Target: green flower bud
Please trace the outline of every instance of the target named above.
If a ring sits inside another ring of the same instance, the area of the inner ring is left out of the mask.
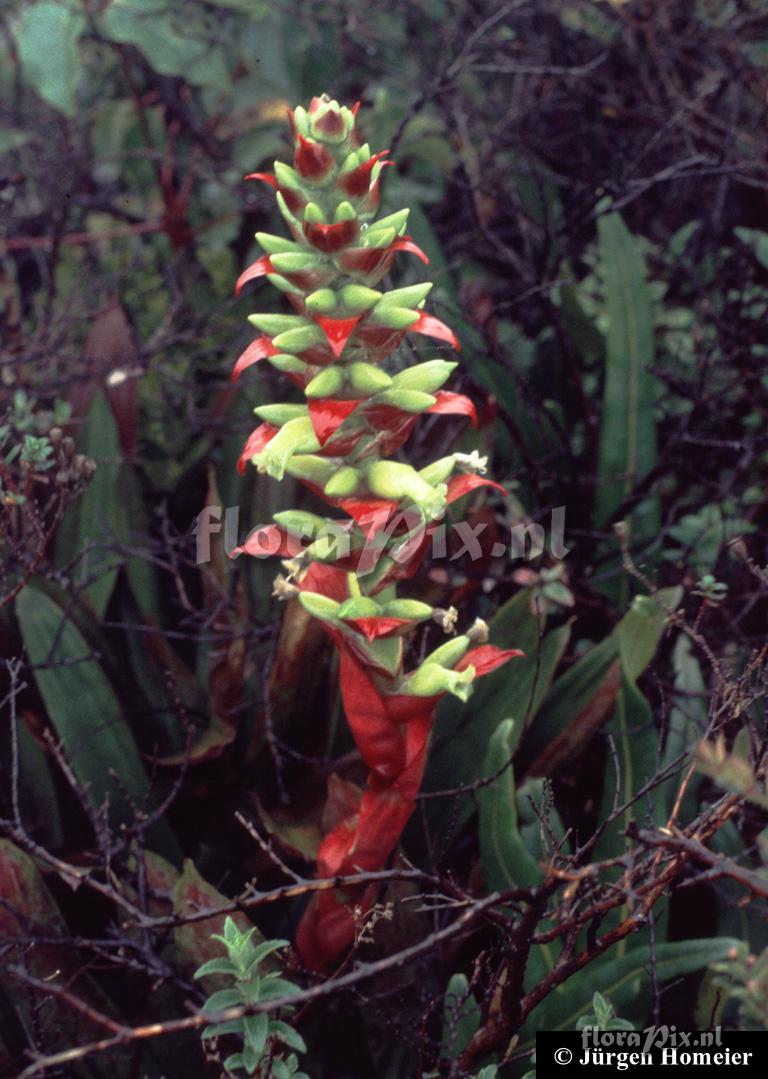
[[[391,377],[374,364],[360,362],[349,364],[347,371],[350,384],[354,390],[361,394],[372,395],[387,389],[392,383]]]
[[[442,386],[457,366],[457,362],[435,359],[419,364],[400,372],[393,377],[394,386],[399,389],[412,389],[427,393],[433,393]]]
[[[350,284],[343,287],[340,291],[340,296],[343,306],[350,311],[356,313],[366,311],[382,297],[382,292],[355,284]]]
[[[395,599],[383,604],[382,612],[385,616],[412,621],[422,621],[432,617],[433,609],[430,605],[417,600],[407,599]]]
[[[377,395],[377,403],[386,404],[406,412],[419,414],[423,412],[435,403],[435,398],[429,394],[425,394],[415,390],[389,389]]]
[[[302,290],[280,274],[271,273],[266,275],[268,281],[275,287],[284,293],[288,293],[301,294]]]
[[[327,223],[326,217],[321,208],[315,202],[308,202],[304,209],[304,221],[310,223],[323,224]]]
[[[334,216],[334,221],[335,223],[351,220],[355,220],[357,216],[357,212],[354,207],[350,202],[345,200],[337,206]]]
[[[297,132],[306,137],[310,136],[310,131],[309,116],[306,110],[303,106],[297,106],[293,112],[294,123]]]
[[[444,509],[446,492],[444,487],[434,488],[421,479],[416,471],[409,465],[392,461],[377,461],[367,466],[366,479],[371,492],[379,497],[400,501],[410,500],[421,508],[422,512],[430,519],[438,515]]]
[[[299,220],[289,208],[281,191],[276,191],[276,201],[281,214],[284,219],[291,229],[296,233],[301,232],[301,224]]]
[[[274,521],[292,535],[314,537],[327,526],[326,519],[310,512],[295,510],[277,512],[273,516]]]
[[[308,324],[282,332],[273,338],[273,344],[276,348],[290,352],[302,352],[316,345],[325,343],[326,339],[321,329],[313,324]]]
[[[332,310],[336,307],[337,303],[336,295],[332,289],[327,287],[316,290],[306,297],[305,304],[307,310],[314,314],[323,314]]]
[[[331,562],[349,553],[351,546],[349,531],[340,523],[325,521],[326,526],[317,537],[315,541],[305,549],[308,559],[324,562]]]
[[[280,253],[270,256],[270,260],[275,269],[283,273],[300,272],[317,268],[322,264],[320,259],[314,254],[302,251],[292,251],[284,253]]]
[[[339,169],[339,176],[342,176],[354,169],[365,160],[360,155],[365,147],[361,147],[357,150],[351,151],[344,159]]]
[[[419,697],[431,697],[446,693],[451,693],[463,701],[467,701],[471,694],[475,673],[474,667],[470,666],[464,671],[458,672],[446,669],[438,665],[430,663],[425,663],[410,675],[403,687],[403,691],[407,694]]]
[[[375,308],[377,310],[387,307],[415,308],[424,301],[433,286],[431,281],[401,288],[390,290],[384,295]]]
[[[308,325],[307,320],[300,316],[268,313],[256,313],[248,316],[248,321],[263,333],[269,336],[274,336],[295,328],[302,328]]]
[[[303,591],[299,595],[299,601],[304,608],[312,615],[322,620],[335,620],[340,606],[338,602],[320,593],[308,592]]]
[[[463,658],[470,646],[471,641],[467,635],[459,635],[443,644],[427,656],[424,662],[428,664],[435,664],[451,668]]]
[[[303,188],[300,177],[292,167],[281,161],[274,161],[274,174],[281,186],[299,192],[303,192]]]
[[[283,373],[290,374],[305,374],[308,369],[308,365],[303,361],[292,355],[285,353],[279,353],[267,358],[269,363],[277,370]]]
[[[322,488],[335,472],[338,466],[333,460],[311,454],[297,454],[286,464],[286,472],[293,477],[312,484]]]
[[[300,253],[301,250],[298,244],[283,237],[270,234],[263,232],[256,232],[255,238],[263,250],[270,256],[277,254],[288,253]]]
[[[377,666],[383,668],[393,676],[397,675],[402,668],[403,652],[403,642],[401,637],[394,635],[390,637],[381,637],[371,642],[366,642],[364,649],[371,656]]]
[[[346,106],[340,106],[338,102],[333,100],[326,100],[312,114],[308,114],[310,134],[319,141],[332,144],[339,144],[344,142],[348,137],[354,125],[354,117],[350,109]],[[330,110],[341,115],[342,123],[339,130],[326,130],[323,124],[323,119]]]
[[[256,416],[265,422],[280,427],[296,417],[307,416],[306,405],[287,403],[276,403],[256,407],[253,411]]]
[[[308,398],[320,398],[333,397],[341,391],[344,381],[344,370],[335,364],[322,369],[308,384],[305,388],[305,393]]]
[[[396,234],[402,234],[405,228],[410,211],[406,208],[380,219],[376,222],[375,229],[390,228],[394,229]]]
[[[311,453],[319,449],[319,444],[310,420],[308,416],[300,416],[286,423],[263,450],[252,458],[259,472],[266,473],[276,480],[282,480],[288,463],[293,455]]]
[[[395,330],[406,329],[418,320],[419,316],[418,312],[410,309],[394,307],[382,308],[378,305],[370,314],[370,320],[376,324]]]
[[[337,498],[349,497],[357,492],[361,478],[358,470],[350,466],[343,466],[336,470],[334,474],[326,483],[324,487],[324,492],[328,497]]]
[[[363,246],[370,248],[377,248],[388,247],[392,243],[396,236],[395,230],[389,227],[379,228],[380,222],[375,225],[372,225],[368,230],[362,233],[361,240]]]
[[[426,482],[432,485],[443,483],[450,477],[453,472],[455,463],[454,455],[450,455],[434,462],[419,471],[419,476]]]
[[[368,597],[352,597],[343,602],[339,608],[337,616],[341,619],[353,619],[360,618],[375,617],[381,614],[381,610],[378,603]]]

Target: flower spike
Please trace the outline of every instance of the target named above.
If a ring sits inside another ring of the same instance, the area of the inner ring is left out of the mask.
[[[304,394],[298,403],[261,405],[254,411],[263,422],[249,435],[236,465],[242,473],[251,465],[275,479],[291,475],[343,517],[327,518],[301,510],[281,510],[270,524],[255,528],[231,556],[282,557],[289,576],[276,579],[275,596],[298,603],[323,626],[338,652],[340,687],[347,721],[369,779],[363,791],[332,776],[327,787],[333,814],[323,815],[327,832],[318,852],[317,874],[324,877],[381,869],[392,854],[415,807],[437,704],[448,693],[466,702],[478,680],[521,653],[489,645],[482,623],[444,642],[413,668],[408,663],[407,639],[417,626],[436,622],[453,635],[457,613],[396,595],[398,582],[415,576],[447,506],[473,492],[506,492],[484,474],[487,462],[478,451],[451,454],[418,469],[391,456],[405,444],[424,413],[478,420],[474,403],[462,394],[443,389],[457,364],[442,357],[388,371],[387,359],[414,332],[460,349],[452,329],[424,309],[430,284],[383,290],[380,286],[400,252],[430,261],[406,231],[407,209],[375,219],[388,150],[371,153],[358,134],[359,101],[351,109],[322,94],[290,112],[293,167],[276,161],[273,173],[248,174],[272,187],[291,239],[260,232],[257,239],[265,253],[240,274],[235,291],[264,276],[288,297],[293,313],[250,315],[260,334],[236,360],[233,379],[264,358]],[[335,966],[355,940],[355,908],[366,912],[376,899],[375,888],[327,889],[314,895],[301,921],[295,942],[306,965],[324,971]]]

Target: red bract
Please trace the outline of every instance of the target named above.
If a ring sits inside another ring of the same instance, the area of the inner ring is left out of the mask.
[[[263,359],[278,353],[278,351],[272,344],[271,339],[265,336],[261,336],[253,341],[237,360],[232,373],[232,378],[235,382],[244,370],[253,364]]]
[[[267,423],[263,423],[251,433],[242,450],[237,465],[238,471],[243,475],[246,465],[253,456],[261,452],[279,429]]]
[[[306,204],[307,199],[302,197],[293,189],[280,184],[272,173],[263,173],[259,172],[249,174],[244,177],[245,180],[249,180],[256,179],[267,184],[272,187],[281,194],[288,208],[293,214],[297,214],[301,212]]]
[[[356,410],[360,403],[360,400],[345,400],[320,399],[309,401],[308,410],[315,433],[321,445],[325,444],[352,412]],[[338,446],[334,448],[338,454]]]
[[[397,694],[378,697],[384,709],[371,708],[373,686],[353,658],[345,659],[342,651],[342,693],[350,724],[361,752],[360,739],[367,740],[369,754],[376,763],[358,809],[339,824],[325,837],[318,853],[318,874],[329,877],[375,870],[383,866],[396,846],[413,811],[424,772],[427,746],[437,704],[441,696],[422,698]],[[328,971],[355,940],[355,919],[341,917],[337,895],[322,893],[311,901],[297,933],[297,945],[306,964],[317,971]],[[469,651],[455,669],[462,670],[474,665],[478,677],[523,654],[518,650],[505,650],[486,645]],[[374,902],[376,890],[369,888],[354,895],[354,905],[364,914]],[[400,768],[394,781],[387,774],[396,762]],[[400,732],[400,741],[390,735],[390,730]],[[391,760],[385,758],[388,751],[392,753]]]
[[[337,187],[352,197],[359,197],[369,192],[371,172],[376,162],[388,154],[389,150],[385,150],[371,156],[369,160],[347,173],[340,176],[337,182]],[[395,164],[393,162],[383,162],[383,166]]]
[[[243,286],[250,281],[270,273],[274,272],[268,256],[263,256],[248,267],[239,277],[235,286],[235,295],[239,295]]]
[[[308,140],[299,134],[298,143],[295,155],[295,167],[302,177],[315,180],[324,178],[335,164],[332,154],[320,143]]]
[[[399,251],[404,251],[416,255],[423,263],[428,264],[428,258],[409,236],[396,238],[388,247],[378,248],[361,247],[357,248],[348,248],[338,255],[338,263],[341,269],[349,273],[361,274],[366,276],[368,284],[376,284],[391,267],[395,254]]]
[[[359,233],[359,224],[357,220],[348,220],[331,224],[324,224],[305,220],[303,227],[304,235],[311,245],[318,250],[327,254],[335,253],[348,246],[356,239]]]
[[[340,357],[361,316],[354,316],[349,318],[339,319],[318,316],[315,320],[325,334],[336,358]]]
[[[416,332],[448,342],[454,348],[459,351],[461,347],[459,342],[451,329],[439,319],[433,316],[423,313],[421,313],[417,321],[408,327],[408,332]]]

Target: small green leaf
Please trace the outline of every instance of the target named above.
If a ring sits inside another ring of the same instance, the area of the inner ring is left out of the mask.
[[[269,1015],[264,1012],[256,1015],[243,1017],[243,1030],[247,1047],[258,1056],[263,1056],[267,1037],[269,1030]]]
[[[280,1020],[270,1020],[270,1035],[278,1038],[287,1046],[303,1053],[307,1051],[306,1043],[299,1033],[290,1025]]]
[[[220,1012],[232,1007],[236,1007],[240,1006],[244,1003],[239,990],[235,988],[230,988],[217,991],[210,996],[205,1003],[203,1010],[208,1013]]]
[[[230,960],[224,957],[218,957],[208,961],[196,970],[193,976],[196,979],[212,974],[217,974],[233,976],[236,974],[236,967]]]
[[[68,117],[74,117],[76,110],[76,93],[81,67],[78,49],[78,40],[85,27],[85,19],[82,14],[68,5],[50,0],[42,0],[23,11],[16,26],[15,36],[22,70],[25,78],[44,100]]]

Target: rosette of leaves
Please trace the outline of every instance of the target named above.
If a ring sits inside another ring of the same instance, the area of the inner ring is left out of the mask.
[[[295,994],[299,988],[275,971],[262,971],[262,965],[269,956],[288,946],[285,940],[267,940],[255,945],[252,940],[256,927],[242,932],[229,916],[225,922],[223,935],[216,934],[212,936],[226,947],[227,955],[212,959],[202,965],[193,976],[197,979],[212,975],[233,979],[231,988],[219,989],[210,996],[203,1007],[205,1013],[226,1013],[231,1009],[249,1008],[261,1003]],[[242,1050],[229,1055],[222,1064],[228,1073],[236,1074],[243,1071],[248,1075],[258,1075],[259,1079],[308,1079],[299,1069],[298,1059],[294,1053],[285,1053],[291,1049],[301,1053],[307,1052],[304,1040],[290,1024],[266,1012],[261,1012],[213,1022],[202,1031],[202,1038],[206,1040],[227,1037],[237,1037],[242,1043]],[[290,1014],[290,1006],[280,1010],[282,1015]]]

